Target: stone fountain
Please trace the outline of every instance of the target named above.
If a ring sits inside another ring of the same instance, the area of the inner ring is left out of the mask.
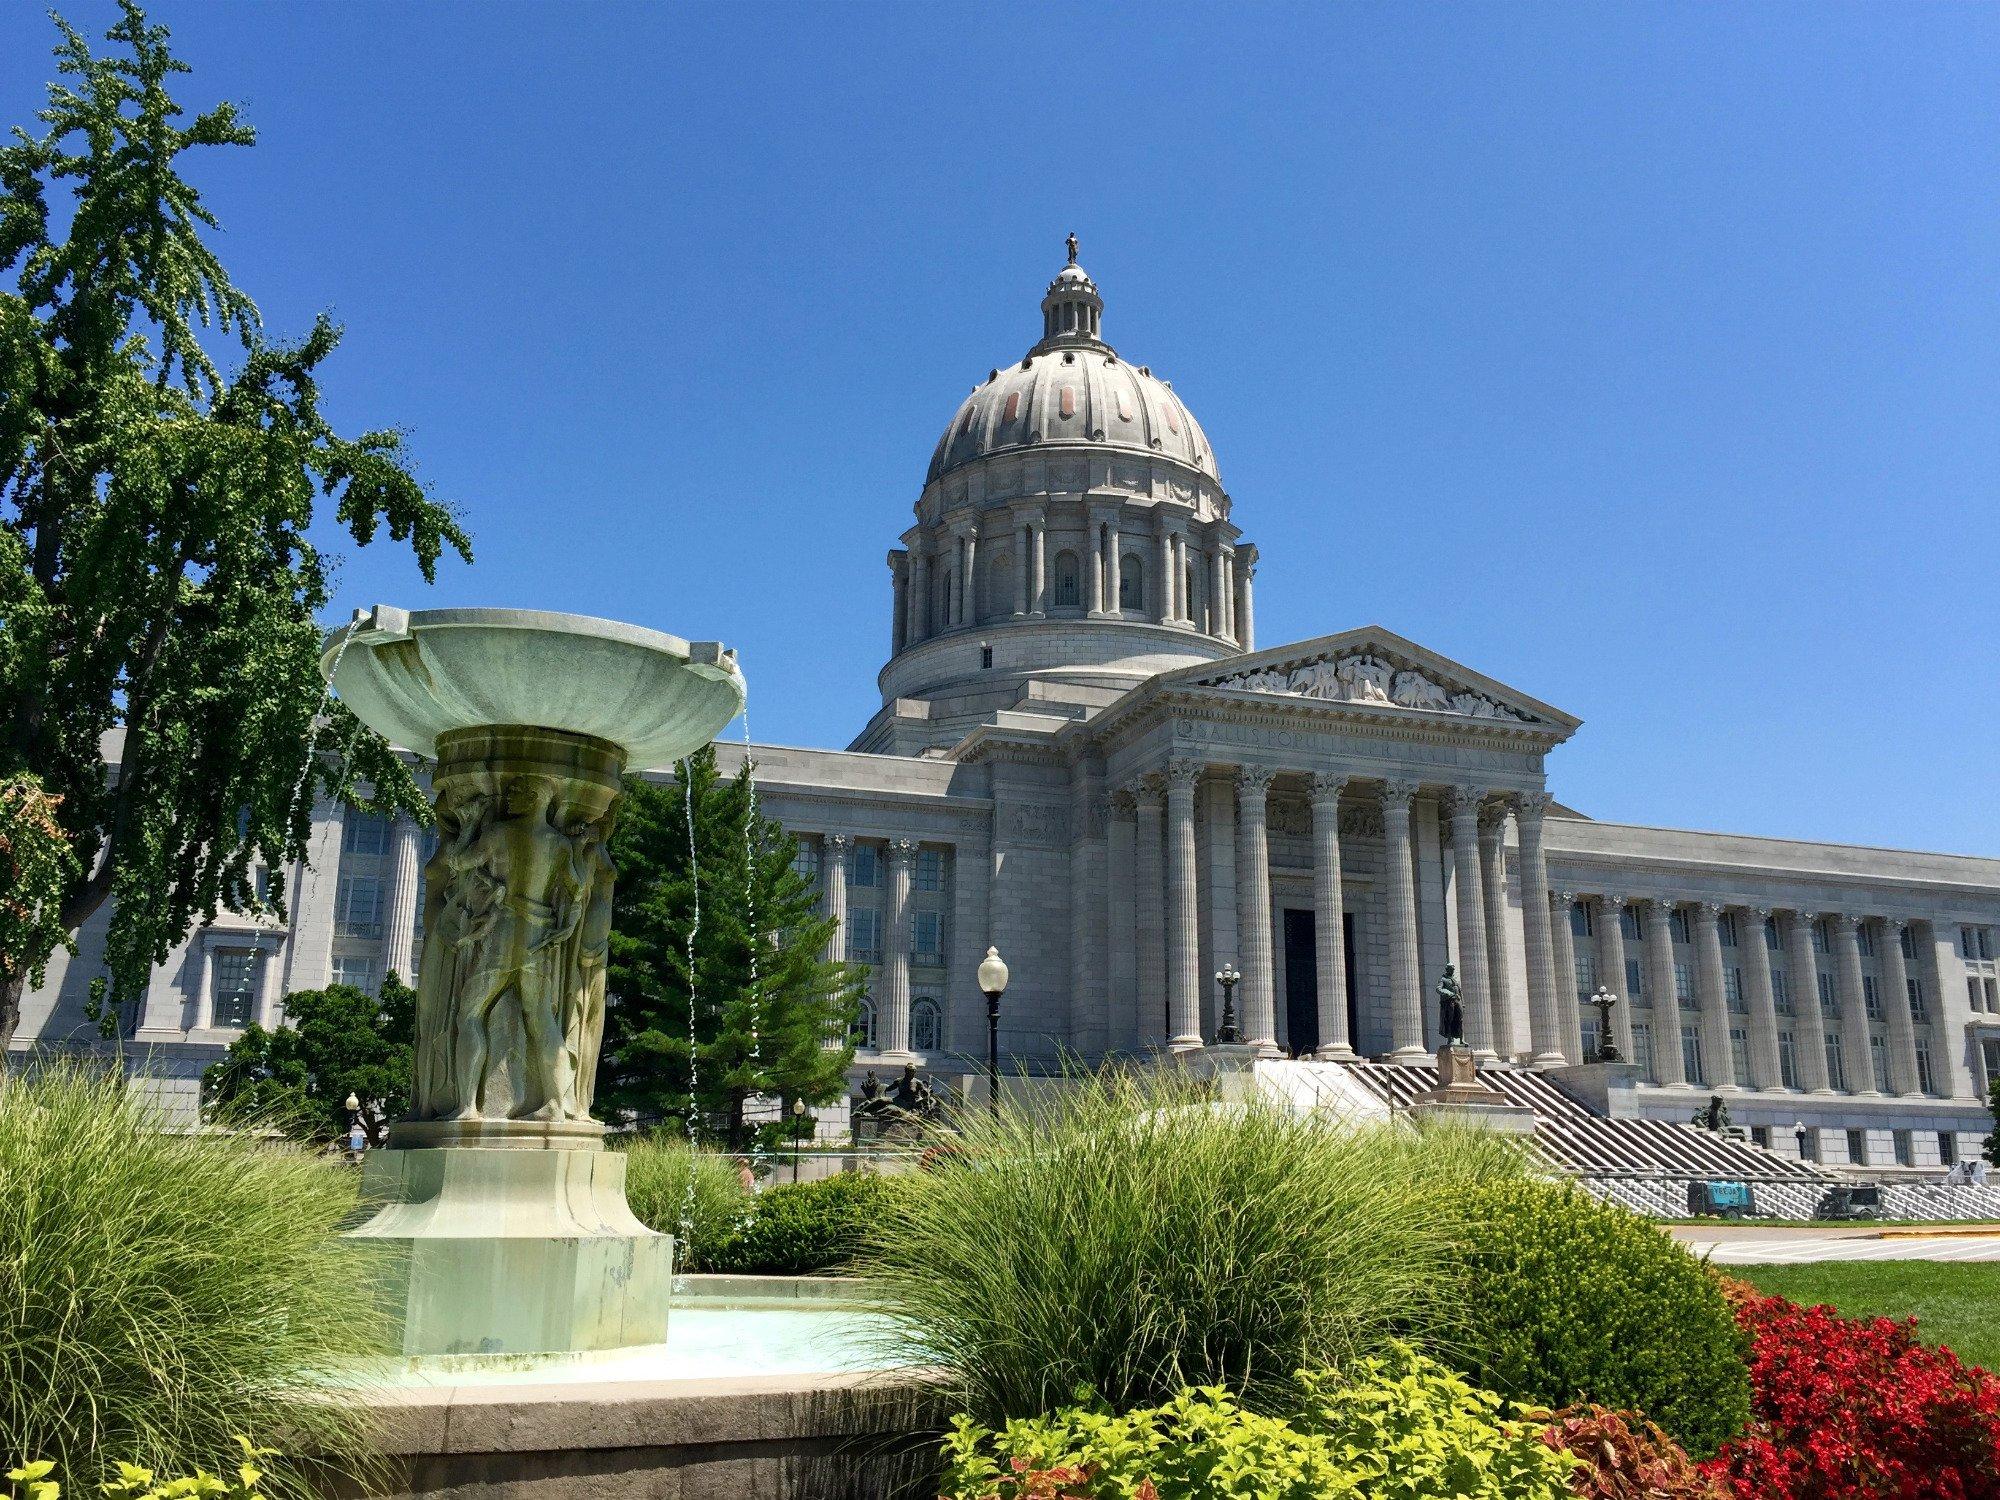
[[[378,1210],[353,1236],[383,1249],[406,1356],[582,1353],[659,1343],[665,1339],[674,1242],[637,1221],[625,1200],[623,1155],[606,1151],[591,1105],[602,1032],[614,870],[606,853],[625,770],[666,766],[708,743],[744,706],[745,689],[732,652],[626,624],[565,614],[493,609],[407,611],[379,605],[327,639],[320,664],[333,690],[363,722],[400,746],[432,759],[438,845],[424,869],[424,947],[419,967],[412,1110],[364,1164],[363,1197]]]

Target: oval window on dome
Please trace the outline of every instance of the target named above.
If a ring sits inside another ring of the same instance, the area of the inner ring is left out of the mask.
[[[1075,414],[1076,403],[1075,396],[1075,387],[1068,385],[1060,387],[1059,406],[1061,416],[1066,419],[1072,418]]]
[[[1020,396],[1018,390],[1008,393],[1004,407],[1002,421],[1012,422],[1017,419],[1019,412]]]

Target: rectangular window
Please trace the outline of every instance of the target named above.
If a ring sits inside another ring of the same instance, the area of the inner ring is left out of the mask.
[[[1987,978],[1984,984],[1986,1007],[1987,1013],[2000,1013],[2000,981],[1993,978]]]
[[[1863,974],[1864,1001],[1866,1013],[1871,1020],[1884,1020],[1885,1016],[1876,975]]]
[[[1974,929],[1969,926],[1960,926],[1960,948],[1961,956],[1966,959],[1971,959],[1977,957],[1977,945]]]
[[[1906,1167],[1914,1166],[1914,1159],[1912,1135],[1910,1130],[1899,1130],[1893,1131],[1893,1146],[1895,1159],[1898,1165]]]
[[[383,881],[378,875],[341,875],[337,886],[336,901],[336,931],[343,936],[366,938],[380,938],[382,929]]]
[[[2000,1078],[2000,1038],[1983,1037],[1980,1044],[1980,1053],[1985,1075],[1986,1085],[1989,1089],[1994,1079]]]
[[[1874,1081],[1874,1086],[1878,1091],[1886,1092],[1890,1091],[1890,1072],[1886,1041],[1882,1036],[1871,1036],[1870,1041],[1871,1071]]]
[[[819,882],[821,865],[819,851],[814,846],[801,842],[797,847],[791,864],[794,871],[809,884],[816,887]]]
[[[918,911],[913,914],[913,948],[912,961],[918,965],[939,966],[943,961],[943,914],[935,911]]]
[[[1916,1062],[1919,1087],[1925,1093],[1934,1095],[1939,1092],[1936,1086],[1931,1054],[1928,1046],[1920,1041],[1916,1048]]]
[[[1908,1001],[1913,1018],[1921,1023],[1925,1018],[1925,1013],[1922,989],[1920,981],[1913,977],[1906,979]]]
[[[1914,961],[1917,957],[1917,941],[1915,927],[1906,926],[1901,930],[1900,939],[1900,944],[1905,960]]]
[[[1991,960],[1994,955],[1991,930],[1986,928],[1979,928],[1977,934],[1978,957],[1982,960]]]
[[[1574,967],[1574,979],[1577,992],[1580,997],[1586,997],[1594,993],[1598,983],[1595,956],[1587,950],[1576,952]]]
[[[856,844],[849,856],[848,885],[854,888],[876,888],[879,884],[879,852],[873,844]]]
[[[1727,1007],[1731,1012],[1747,1014],[1747,1001],[1745,996],[1742,969],[1731,966],[1724,971],[1724,988]]]
[[[1966,982],[1968,995],[1968,1004],[1975,1013],[1981,1012],[1984,1007],[1984,999],[1983,988],[1977,976],[1967,976]]]
[[[880,914],[875,908],[851,908],[848,914],[849,937],[848,956],[851,961],[873,963],[879,962],[881,955],[880,926]]]
[[[1748,1048],[1748,1031],[1743,1028],[1731,1028],[1729,1032],[1729,1043],[1733,1075],[1738,1082],[1747,1084],[1751,1077]]]
[[[1818,1162],[1820,1154],[1819,1130],[1814,1127],[1808,1127],[1801,1136],[1795,1135],[1794,1139],[1799,1143],[1800,1159],[1807,1161]]]
[[[1600,1033],[1598,1015],[1593,1011],[1579,1016],[1580,1032],[1583,1054],[1586,1059],[1595,1058],[1599,1051],[1599,1041]]]
[[[1789,1015],[1793,1013],[1793,1004],[1787,971],[1780,969],[1773,969],[1772,976],[1774,1007],[1778,1014]]]
[[[336,985],[345,985],[370,993],[376,993],[373,959],[351,955],[335,955],[332,961],[331,982]]]
[[[917,855],[915,874],[915,889],[920,892],[942,892],[944,884],[944,856],[942,850],[920,849]]]
[[[1693,967],[1689,962],[1676,960],[1674,964],[1674,983],[1676,999],[1683,1003],[1691,1003],[1695,998]]]
[[[1830,925],[1824,918],[1811,924],[1811,948],[1817,955],[1831,952],[1830,937]]]
[[[348,806],[343,813],[342,855],[380,856],[387,851],[388,820],[379,814]]]
[[[1800,1088],[1796,1049],[1793,1033],[1784,1031],[1779,1034],[1779,1054],[1781,1081],[1784,1087],[1794,1089]]]
[[[1681,1027],[1681,1039],[1683,1066],[1687,1081],[1691,1084],[1705,1084],[1707,1080],[1703,1062],[1699,1025],[1687,1024]]]
[[[1824,1032],[1822,1038],[1830,1088],[1843,1091],[1848,1088],[1844,1060],[1837,1032]]]
[[[1861,955],[1865,957],[1874,957],[1877,951],[1873,927],[1865,922],[1856,923],[1857,943]]]
[[[1766,946],[1768,950],[1775,952],[1781,950],[1781,937],[1776,920],[1772,917],[1765,917],[1764,922],[1764,933]]]
[[[1955,1134],[1947,1131],[1938,1133],[1937,1142],[1940,1164],[1949,1167],[1957,1164],[1957,1143]]]
[[[1570,923],[1573,936],[1577,938],[1590,938],[1593,934],[1593,926],[1591,908],[1583,902],[1575,902],[1570,909]]]
[[[1824,1014],[1838,1015],[1838,1003],[1835,993],[1833,976],[1826,972],[1818,972],[1816,978],[1820,1008]]]
[[[1654,1077],[1652,1063],[1652,1031],[1649,1023],[1636,1022],[1633,1027],[1634,1061],[1644,1077]]]
[[[1625,977],[1628,998],[1634,1003],[1644,1003],[1644,991],[1642,965],[1637,958],[1627,958],[1626,963],[1626,973]]]
[[[1767,1125],[1757,1125],[1751,1127],[1751,1131],[1753,1143],[1767,1151],[1772,1148],[1772,1128]]]
[[[1691,942],[1691,937],[1687,909],[1675,906],[1669,913],[1669,924],[1671,937],[1674,942],[1683,944]]]
[[[1628,941],[1639,941],[1644,937],[1638,910],[1630,906],[1620,906],[1620,923],[1622,936]]]
[[[1866,1165],[1868,1161],[1867,1133],[1864,1129],[1850,1128],[1845,1131],[1849,1159],[1852,1164]]]
[[[1718,916],[1718,932],[1720,944],[1725,947],[1735,947],[1738,943],[1738,933],[1736,917],[1733,912],[1725,911]]]
[[[219,949],[212,957],[212,1004],[213,1024],[219,1027],[244,1027],[253,1017],[256,985],[263,955],[255,949]]]

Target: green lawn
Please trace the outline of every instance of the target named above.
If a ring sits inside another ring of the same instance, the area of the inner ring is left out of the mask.
[[[1946,1344],[1965,1361],[2000,1371],[2000,1263],[1933,1262],[1912,1260],[1717,1267],[1725,1274],[1744,1278],[1763,1290],[1803,1305],[1826,1303],[1848,1316],[1917,1317],[1917,1333],[1928,1342]]]

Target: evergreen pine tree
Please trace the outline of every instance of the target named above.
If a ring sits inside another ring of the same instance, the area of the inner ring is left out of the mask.
[[[735,1149],[776,1144],[786,1127],[776,1120],[756,1125],[746,1119],[746,1104],[755,1095],[818,1106],[839,1099],[853,1051],[851,1037],[865,970],[823,958],[834,923],[820,914],[814,885],[795,869],[796,840],[755,809],[748,771],[724,781],[712,748],[703,748],[665,784],[629,778],[611,851],[617,871],[604,1046],[597,1096],[600,1115],[649,1122],[686,1118],[691,1098],[698,1133]],[[695,995],[690,1046],[689,988]],[[689,937],[693,934],[693,980],[690,986]]]

